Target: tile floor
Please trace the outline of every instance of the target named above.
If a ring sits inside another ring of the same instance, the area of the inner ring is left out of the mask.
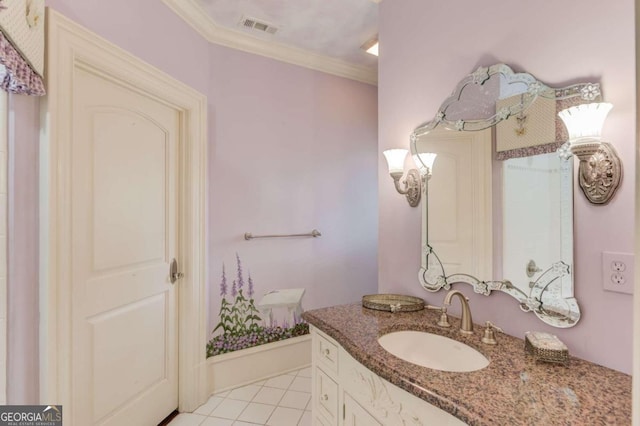
[[[208,401],[192,413],[181,413],[171,422],[169,426],[253,426],[257,425],[280,426],[311,426],[311,367],[302,369],[211,396]]]

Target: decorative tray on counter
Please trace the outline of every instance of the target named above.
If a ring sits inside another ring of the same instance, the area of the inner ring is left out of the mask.
[[[411,296],[392,294],[376,294],[372,295],[366,295],[362,297],[362,304],[365,308],[383,311],[396,312],[408,312],[422,310],[424,307],[424,300],[420,298]]]

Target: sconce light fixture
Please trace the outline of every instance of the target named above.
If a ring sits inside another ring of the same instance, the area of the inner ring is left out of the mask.
[[[409,169],[401,185],[401,181],[404,174],[404,165],[405,159],[408,153],[407,149],[391,149],[383,152],[386,159],[389,170],[389,174],[393,178],[395,187],[399,194],[405,195],[411,207],[416,207],[420,202],[422,191],[422,179],[420,173],[417,169]],[[431,176],[431,170],[436,154],[427,153],[419,154],[420,160],[425,166],[424,178],[428,180]]]
[[[594,204],[607,204],[613,196],[621,181],[622,175],[622,164],[615,150],[611,144],[601,141],[601,130],[608,113],[613,105],[609,103],[591,103],[576,106],[566,109],[558,113],[568,130],[570,147],[571,152],[579,158],[579,184],[587,199]]]

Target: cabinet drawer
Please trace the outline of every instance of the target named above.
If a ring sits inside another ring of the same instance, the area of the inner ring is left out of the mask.
[[[339,412],[338,407],[338,384],[325,373],[321,369],[316,367],[315,376],[316,377],[313,395],[316,400],[314,405],[323,416],[329,421],[328,424],[333,425],[337,425]]]
[[[324,366],[328,370],[335,373],[338,373],[338,346],[327,338],[319,333],[315,333],[317,337],[314,350],[315,350],[315,357],[318,361],[318,363]]]

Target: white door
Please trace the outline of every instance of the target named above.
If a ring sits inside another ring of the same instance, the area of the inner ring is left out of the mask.
[[[71,146],[71,223],[72,246],[71,267],[72,305],[71,309],[72,369],[72,425],[155,425],[178,406],[178,374],[176,288],[169,280],[170,262],[177,254],[177,148],[180,136],[179,111],[131,87],[81,68],[76,68],[73,92],[73,140]]]
[[[471,274],[481,279],[490,279],[492,267],[491,162],[491,128],[483,131],[471,132],[463,132],[440,130],[428,134],[420,151],[438,153],[434,163],[432,176],[428,182],[428,234],[429,243],[442,261],[446,275],[461,273]]]

